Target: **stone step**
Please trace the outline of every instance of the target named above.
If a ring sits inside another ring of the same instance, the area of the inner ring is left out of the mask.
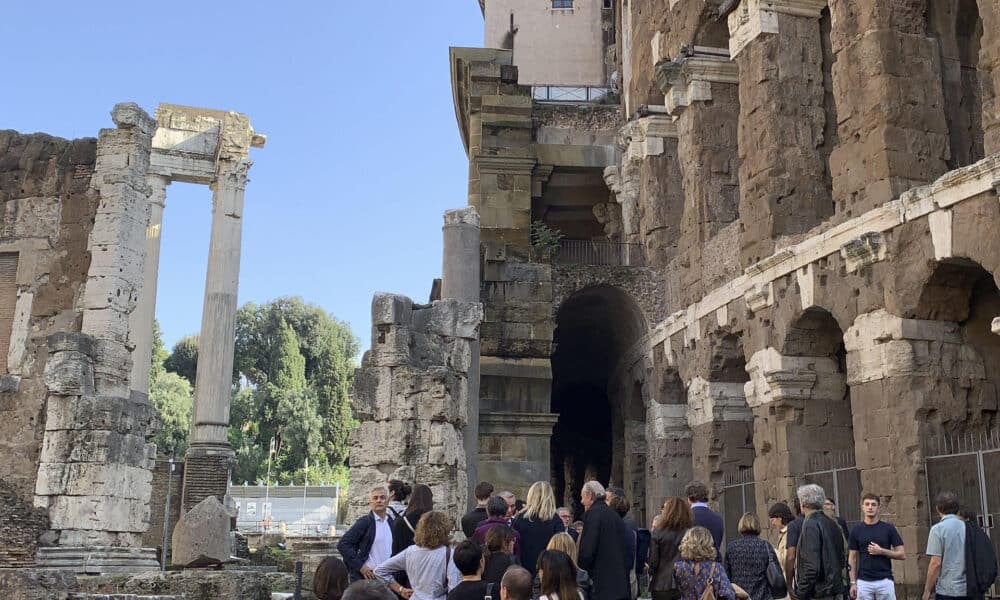
[[[91,593],[73,593],[69,595],[69,600],[183,600],[183,596],[169,595],[141,595],[122,593],[109,594]]]

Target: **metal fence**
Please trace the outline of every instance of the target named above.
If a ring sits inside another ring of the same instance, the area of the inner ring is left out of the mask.
[[[733,539],[738,529],[738,522],[744,513],[756,513],[756,506],[754,473],[752,467],[740,467],[735,471],[724,473],[723,488],[721,506],[727,538]]]
[[[598,102],[607,98],[611,92],[609,87],[592,86],[535,85],[532,89],[532,96],[534,100],[542,102]]]
[[[599,241],[577,240],[570,240],[562,239],[560,243],[560,249],[555,258],[556,264],[569,264],[607,266],[623,266],[638,267],[645,266],[645,258],[642,244]]]

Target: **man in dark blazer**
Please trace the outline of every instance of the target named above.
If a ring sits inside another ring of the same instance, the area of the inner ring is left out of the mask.
[[[588,481],[583,487],[581,494],[581,501],[586,510],[584,517],[584,525],[579,548],[579,566],[590,574],[594,584],[592,600],[627,600],[629,596],[629,583],[625,550],[625,528],[620,517],[606,505],[604,488],[598,481]]]
[[[693,512],[694,518],[694,525],[704,527],[712,534],[714,545],[716,549],[716,560],[721,561],[721,546],[724,536],[724,522],[722,517],[708,506],[708,490],[705,484],[697,480],[689,483],[685,488],[685,492]]]
[[[349,571],[349,578],[351,582],[363,579],[375,579],[374,570],[379,564],[391,556],[393,518],[387,513],[388,501],[388,490],[381,486],[373,489],[369,494],[370,512],[360,517],[342,537],[337,545],[337,549]]]

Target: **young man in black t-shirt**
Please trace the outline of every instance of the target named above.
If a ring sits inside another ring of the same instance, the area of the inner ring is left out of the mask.
[[[862,496],[861,509],[864,521],[853,528],[850,533],[848,543],[851,586],[849,595],[856,600],[896,600],[892,571],[891,560],[903,560],[905,556],[903,542],[896,528],[891,523],[879,521],[880,499],[875,494],[867,493]]]
[[[483,550],[478,544],[471,540],[466,540],[456,547],[453,554],[453,561],[462,576],[462,581],[447,594],[447,600],[483,600],[487,590],[487,584],[481,580],[484,564]],[[499,599],[499,589],[493,591],[494,598]]]

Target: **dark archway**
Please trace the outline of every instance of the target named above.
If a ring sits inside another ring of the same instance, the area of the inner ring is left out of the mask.
[[[615,432],[614,424],[622,422],[628,399],[613,397],[612,378],[616,367],[624,354],[646,331],[645,319],[636,303],[620,289],[609,286],[593,286],[572,294],[557,311],[552,360],[552,411],[560,416],[554,429],[551,447],[552,461],[552,482],[558,499],[578,512],[580,487],[587,479],[611,482],[614,461],[615,435],[628,435],[620,425]]]

